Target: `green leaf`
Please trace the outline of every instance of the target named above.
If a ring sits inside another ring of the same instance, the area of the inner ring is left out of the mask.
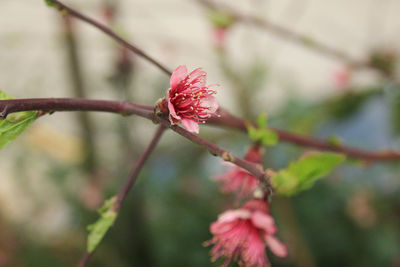
[[[308,37],[302,37],[301,40],[303,43],[305,45],[309,47],[311,47],[315,45],[315,41],[312,39]]]
[[[235,21],[235,19],[230,13],[214,11],[209,13],[209,18],[211,23],[216,27],[223,28],[227,28],[232,25]]]
[[[115,196],[107,200],[106,200],[102,207],[98,210],[100,217],[96,222],[92,224],[87,227],[89,233],[87,241],[87,252],[92,253],[101,241],[109,229],[114,223],[118,214],[112,209],[117,199]]]
[[[253,141],[257,142],[260,138],[260,135],[258,129],[254,127],[250,124],[248,124],[247,127],[248,134],[250,139]]]
[[[0,100],[13,99],[12,97],[8,95],[4,92],[1,90],[0,91]]]
[[[265,129],[267,126],[267,114],[265,113],[263,113],[259,115],[257,119],[257,124],[259,129]]]
[[[289,196],[296,194],[311,187],[315,181],[329,174],[330,173],[345,160],[345,156],[341,154],[328,152],[314,152],[302,157],[297,161],[291,162],[287,168],[279,171],[271,177],[271,182],[273,187],[278,193]]]
[[[249,137],[253,142],[256,142],[261,144],[265,146],[271,146],[275,145],[278,141],[278,137],[276,133],[273,131],[267,128],[267,115],[264,113],[258,116],[257,123],[258,128],[256,128],[250,124],[247,125],[247,129]]]
[[[54,1],[50,0],[44,0],[44,1],[48,7],[54,7],[55,5]]]
[[[98,213],[100,214],[104,214],[108,212],[113,206],[116,202],[117,198],[114,196],[109,199],[105,200],[105,201],[102,207],[98,209]]]
[[[273,146],[277,144],[279,138],[278,137],[276,133],[270,130],[265,130],[261,133],[263,133],[261,140],[261,143],[265,146]]]
[[[38,112],[34,111],[28,111],[22,112],[15,113],[8,115],[6,119],[0,121],[0,149],[17,137],[32,123],[36,120]],[[14,99],[8,95],[4,92],[0,90],[0,100]]]
[[[341,139],[340,138],[335,136],[330,136],[332,137],[329,137],[327,141],[328,141],[328,143],[334,146],[338,147],[342,146],[342,142],[343,143]]]

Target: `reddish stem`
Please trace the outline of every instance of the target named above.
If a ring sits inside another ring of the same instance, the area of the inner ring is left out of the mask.
[[[74,9],[64,4],[57,0],[49,0],[56,5],[57,9],[62,12],[66,12],[63,14],[72,16],[89,24],[100,30],[109,36],[122,45],[141,57],[150,62],[156,66],[168,75],[171,75],[172,73],[167,67],[153,58],[145,52],[134,45],[128,42],[106,26],[94,20]]]
[[[117,101],[97,100],[66,98],[40,98],[38,99],[24,99],[0,100],[0,117],[5,117],[10,113],[22,111],[39,110],[46,112],[59,111],[100,111],[116,113],[124,115],[137,115],[142,117],[160,122],[164,121],[165,126],[170,127],[169,122],[165,119],[154,116],[153,107],[143,105],[139,105],[129,101]],[[280,140],[300,146],[309,147],[317,149],[342,153],[355,158],[366,160],[371,162],[376,161],[400,161],[400,153],[392,151],[384,152],[370,152],[342,145],[335,146],[327,142],[278,129],[270,128],[278,134]],[[209,123],[219,126],[223,126],[233,128],[247,133],[246,122],[248,121],[239,118],[220,108],[219,113],[221,117],[213,117],[208,120]],[[222,154],[218,152],[217,155],[221,156]],[[182,134],[176,130],[180,134]]]
[[[81,259],[77,266],[78,267],[82,267],[86,266],[86,265],[91,257],[92,255],[92,253],[86,252]]]
[[[124,184],[119,193],[117,197],[117,200],[113,208],[114,211],[118,213],[127,195],[132,188],[135,182],[137,177],[143,166],[158,143],[162,135],[166,128],[162,125],[160,125],[157,129],[157,130],[153,138],[150,143],[146,149],[140,157],[125,183]]]
[[[116,113],[124,115],[132,115],[134,114],[154,121],[172,129],[188,139],[207,148],[210,152],[223,158],[224,160],[231,161],[238,166],[247,170],[260,180],[264,178],[264,173],[259,169],[258,165],[240,159],[234,156],[227,151],[222,149],[215,145],[197,136],[190,133],[186,130],[175,125],[171,125],[168,119],[154,115],[153,107],[149,106],[138,105],[132,102],[126,101],[91,100],[87,99],[59,98],[44,98],[40,99],[24,99],[0,100],[0,110],[3,110],[3,116],[6,117],[9,113],[22,111],[39,110],[43,112],[62,111],[100,111]]]
[[[268,128],[275,132],[278,136],[280,141],[284,141],[290,143],[300,146],[313,148],[326,151],[331,151],[345,154],[348,156],[361,159],[366,160],[370,162],[377,161],[396,161],[400,160],[400,153],[392,151],[382,152],[370,152],[363,150],[350,147],[343,145],[333,145],[327,142],[282,130],[274,128]],[[211,117],[207,122],[218,126],[223,126],[236,129],[247,133],[246,123],[252,123],[256,128],[256,124],[237,117],[231,114],[227,111],[222,109],[218,112],[221,114],[221,117]]]

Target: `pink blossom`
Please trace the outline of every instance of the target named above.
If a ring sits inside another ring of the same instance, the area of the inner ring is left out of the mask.
[[[206,86],[206,72],[199,68],[194,70],[188,74],[187,69],[185,65],[180,65],[172,74],[170,80],[170,87],[167,92],[165,98],[159,106],[162,112],[169,113],[169,119],[172,125],[180,122],[189,132],[199,133],[199,123],[204,123],[210,117],[214,115],[219,106],[215,97],[212,95],[217,92],[209,89],[209,86]]]
[[[228,266],[232,259],[240,261],[244,266],[253,267],[262,267],[270,265],[266,254],[265,247],[268,246],[271,251],[279,257],[286,257],[287,253],[286,246],[279,241],[274,235],[277,231],[274,220],[269,214],[269,207],[267,203],[260,199],[253,199],[244,204],[241,209],[231,210],[225,212],[220,215],[217,221],[211,224],[210,231],[214,235],[212,239],[206,242],[205,245],[214,245],[211,251],[212,259],[215,260],[221,257],[227,257],[224,266]]]
[[[222,48],[224,47],[226,42],[227,28],[225,27],[215,27],[213,30],[213,40],[215,44],[218,48]]]
[[[245,197],[251,195],[254,190],[258,184],[258,179],[252,175],[247,171],[235,165],[231,165],[230,169],[225,173],[216,177],[216,180],[223,184],[222,191],[227,193],[236,192],[238,193],[239,197]],[[245,155],[244,159],[254,163],[261,164],[262,160],[262,157],[259,146],[252,146]]]
[[[346,67],[342,67],[342,68],[335,70],[333,74],[333,79],[336,87],[340,89],[344,89],[349,86],[352,75],[351,69],[350,69]]]

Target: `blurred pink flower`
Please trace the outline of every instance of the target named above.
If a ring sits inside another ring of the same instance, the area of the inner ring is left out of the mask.
[[[169,119],[172,124],[176,124],[180,122],[189,132],[199,133],[199,123],[204,123],[210,117],[214,115],[219,106],[219,105],[215,97],[213,96],[216,92],[208,88],[211,86],[206,86],[206,72],[199,68],[194,70],[188,75],[186,65],[180,65],[172,74],[170,80],[170,87],[167,92],[165,98],[161,103],[160,108],[162,112],[169,113]]]
[[[258,179],[245,170],[232,164],[229,164],[230,168],[227,172],[223,174],[216,177],[215,179],[223,184],[222,187],[222,191],[229,193],[233,192],[237,192],[239,197],[246,197],[252,194],[254,190],[258,184]],[[249,149],[244,158],[246,160],[254,163],[261,164],[262,160],[262,156],[258,145],[254,145]]]
[[[215,44],[218,48],[222,48],[224,47],[226,42],[227,28],[225,27],[214,27],[213,30],[213,40]]]
[[[348,87],[349,86],[352,74],[351,69],[350,69],[346,67],[342,67],[342,68],[335,70],[333,74],[333,79],[336,87],[340,89],[344,89]]]
[[[279,257],[286,257],[287,253],[286,246],[279,241],[274,235],[277,231],[274,220],[269,214],[269,207],[267,203],[260,199],[253,199],[244,204],[241,209],[231,210],[225,212],[220,215],[217,221],[211,224],[210,231],[215,236],[204,245],[214,245],[211,251],[213,261],[221,257],[227,257],[224,266],[228,266],[232,259],[240,261],[244,266],[253,267],[262,267],[270,265],[266,254],[265,247],[268,246],[271,251]]]

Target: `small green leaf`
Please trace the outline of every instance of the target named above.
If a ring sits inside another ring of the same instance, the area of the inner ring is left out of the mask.
[[[69,10],[68,10],[64,8],[62,9],[61,10],[61,14],[65,16],[69,14]]]
[[[99,214],[104,214],[111,209],[116,202],[117,198],[114,196],[109,199],[105,200],[105,201],[102,207],[98,209]]]
[[[54,7],[55,5],[54,1],[50,0],[44,0],[44,1],[48,7]]]
[[[257,124],[259,129],[265,129],[267,126],[267,114],[265,113],[263,113],[259,115],[257,119]]]
[[[8,115],[6,119],[0,121],[0,149],[17,137],[32,123],[36,120],[38,112],[34,111],[28,111],[22,112],[15,113]],[[14,99],[8,95],[4,92],[0,90],[0,100]]]
[[[92,253],[101,241],[109,229],[114,223],[118,214],[112,209],[117,199],[115,196],[105,201],[104,205],[98,210],[100,217],[96,222],[92,224],[87,227],[89,233],[87,241],[87,252]]]
[[[209,13],[209,17],[210,21],[215,27],[222,28],[227,28],[232,25],[235,21],[235,19],[231,14],[224,12],[220,12],[214,11]]]
[[[1,90],[0,91],[0,100],[13,99],[12,97],[8,95],[4,92]]]
[[[315,41],[312,39],[308,37],[302,37],[301,40],[304,45],[311,47],[315,45]]]
[[[276,133],[273,131],[268,129],[267,126],[267,115],[264,113],[260,115],[259,116],[257,120],[257,127],[259,128],[256,128],[252,125],[249,123],[247,126],[248,134],[250,139],[254,142],[260,143],[261,144],[265,146],[271,146],[275,145],[278,141],[278,137]]]
[[[334,136],[330,136],[332,137],[329,137],[327,141],[328,141],[328,143],[334,146],[339,147],[341,146],[343,142],[342,141],[339,137]]]
[[[265,146],[273,146],[277,144],[279,138],[278,137],[276,133],[270,130],[264,130],[263,133],[261,140],[261,143]]]
[[[273,187],[278,193],[289,196],[296,194],[311,187],[315,181],[329,174],[330,173],[345,160],[345,156],[341,154],[328,152],[315,152],[302,157],[297,161],[291,162],[287,168],[279,171],[271,177],[271,182]]]
[[[249,124],[250,125],[247,125],[248,134],[250,139],[253,141],[257,142],[260,138],[260,135],[258,129]]]

